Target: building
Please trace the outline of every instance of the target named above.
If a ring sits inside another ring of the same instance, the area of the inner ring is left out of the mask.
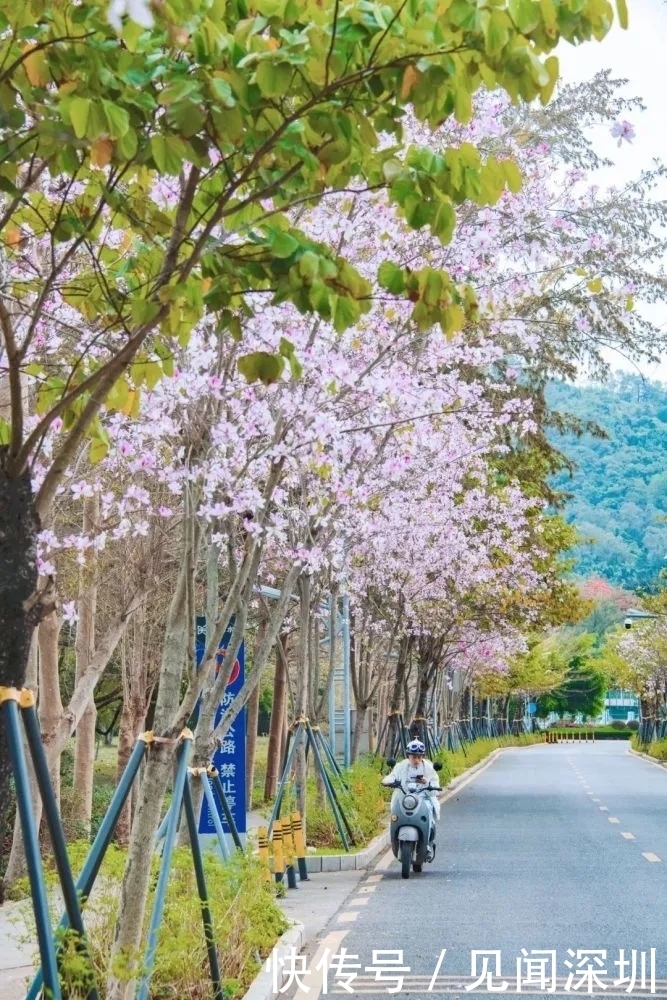
[[[605,725],[617,720],[625,722],[639,719],[640,709],[638,696],[632,691],[620,689],[614,689],[606,692],[603,712],[600,721]]]

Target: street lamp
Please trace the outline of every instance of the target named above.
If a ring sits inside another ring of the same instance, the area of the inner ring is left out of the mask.
[[[637,609],[628,609],[624,622],[624,627],[628,629],[632,628],[633,622],[644,619],[653,619],[661,616],[657,614]]]

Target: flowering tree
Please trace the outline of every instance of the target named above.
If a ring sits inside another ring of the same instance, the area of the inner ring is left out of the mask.
[[[171,370],[174,343],[184,343],[204,312],[216,313],[218,330],[238,335],[238,315],[262,294],[320,314],[342,331],[367,308],[368,284],[333,248],[306,238],[286,213],[291,206],[351,185],[385,188],[412,228],[428,227],[444,241],[451,235],[455,203],[471,197],[488,203],[519,180],[513,167],[452,152],[446,161],[381,145],[379,133],[400,136],[402,108],[411,105],[419,118],[434,125],[453,113],[463,121],[471,114],[471,95],[481,85],[505,87],[515,98],[549,97],[557,75],[556,59],[539,60],[564,37],[574,41],[603,36],[611,24],[611,6],[599,0],[565,0],[541,7],[518,0],[488,11],[467,0],[442,9],[436,3],[367,12],[314,3],[299,11],[261,3],[253,20],[242,2],[222,5],[213,0],[178,0],[155,11],[142,1],[114,2],[96,0],[74,9],[5,0],[0,4],[3,106],[7,124],[0,167],[3,280],[0,319],[7,390],[0,451],[1,605],[0,684],[22,686],[32,628],[53,603],[48,578],[38,584],[35,545],[39,523],[44,524],[63,473],[88,436],[93,459],[106,451],[109,440],[98,418],[103,407],[136,413],[142,391]],[[447,326],[458,295],[447,277],[438,279],[449,294],[425,300],[426,279],[405,290],[422,316]],[[41,481],[32,481],[31,467],[54,421],[63,420],[63,433]],[[291,351],[288,343],[278,356],[250,355],[242,366],[249,376],[271,380]],[[5,750],[0,751],[0,800],[4,803],[9,767]],[[158,183],[164,176],[177,179],[166,191]]]

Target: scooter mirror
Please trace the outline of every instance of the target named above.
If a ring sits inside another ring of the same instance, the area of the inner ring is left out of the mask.
[[[388,758],[386,762],[389,767],[393,768],[396,764],[396,759],[392,757]]]
[[[442,763],[440,762],[434,762],[433,766],[435,771],[439,771],[442,770]]]

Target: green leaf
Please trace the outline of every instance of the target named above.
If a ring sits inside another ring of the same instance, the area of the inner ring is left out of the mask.
[[[294,72],[294,68],[288,62],[276,62],[265,60],[259,64],[255,75],[255,79],[262,94],[267,97],[273,97],[282,96],[289,91]]]
[[[125,378],[120,378],[113,386],[106,399],[106,407],[111,410],[117,410],[122,412],[126,406],[129,398],[129,386]]]
[[[99,437],[94,437],[90,444],[88,452],[88,459],[92,465],[96,464],[105,458],[108,452],[109,446],[107,441]]]
[[[626,0],[616,0],[616,7],[620,25],[624,29],[628,29],[628,12]]]
[[[271,384],[278,380],[284,369],[284,359],[280,356],[261,351],[239,357],[237,366],[240,373],[249,382],[261,381],[265,385]]]
[[[156,361],[148,361],[145,366],[145,372],[144,379],[149,390],[154,388],[162,376],[163,372],[162,366]]]
[[[76,136],[80,139],[85,138],[87,129],[90,111],[92,103],[89,98],[74,97],[69,101],[67,111]]]
[[[285,259],[291,257],[300,248],[301,244],[295,239],[287,233],[279,232],[273,239],[271,245],[271,249],[274,255],[280,259]]]
[[[517,165],[513,161],[508,159],[501,162],[509,190],[513,193],[517,193],[521,191],[522,185],[522,180],[521,173]]]
[[[186,146],[178,137],[157,135],[151,138],[150,143],[151,154],[158,170],[164,173],[176,176],[180,173],[186,156]]]
[[[515,24],[522,33],[528,33],[537,28],[540,23],[540,17],[538,5],[532,0],[509,0],[509,7],[510,13]]]
[[[352,300],[340,296],[336,296],[332,317],[334,328],[338,333],[342,333],[356,322],[359,317],[359,309],[357,303]]]
[[[379,285],[395,295],[401,294],[405,289],[405,275],[403,269],[391,261],[385,261],[380,264],[377,272]]]
[[[107,100],[102,100],[102,109],[108,125],[108,134],[111,139],[120,139],[128,132],[129,126],[129,114],[125,109]]]

